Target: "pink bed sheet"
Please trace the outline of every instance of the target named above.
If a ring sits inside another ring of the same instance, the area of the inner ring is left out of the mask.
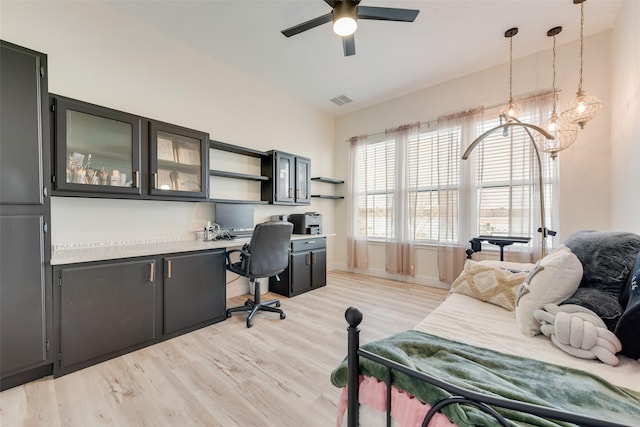
[[[391,393],[391,417],[394,423],[398,427],[412,427],[421,426],[424,419],[431,406],[422,402],[409,393],[392,386]],[[375,378],[361,375],[359,379],[360,384],[359,389],[359,403],[368,407],[375,411],[380,413],[381,417],[386,417],[386,384],[380,381]],[[337,426],[342,427],[344,418],[348,404],[348,394],[346,385],[342,390],[338,406],[338,411]],[[448,427],[455,426],[444,414],[437,413],[430,422],[429,427]]]

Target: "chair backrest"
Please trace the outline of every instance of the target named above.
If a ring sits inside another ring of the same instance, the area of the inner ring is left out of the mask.
[[[249,258],[246,270],[247,277],[254,278],[272,277],[282,272],[287,268],[289,261],[289,253],[290,241],[293,229],[293,224],[285,221],[272,221],[259,224],[255,226],[249,246],[247,250],[251,255]]]

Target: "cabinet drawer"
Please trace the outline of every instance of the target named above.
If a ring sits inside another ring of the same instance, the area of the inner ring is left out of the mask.
[[[312,237],[306,239],[294,240],[291,243],[291,248],[292,252],[294,252],[324,248],[326,247],[326,237],[310,238]]]

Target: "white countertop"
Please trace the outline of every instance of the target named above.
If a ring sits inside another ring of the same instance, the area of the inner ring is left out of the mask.
[[[191,241],[178,241],[158,243],[124,245],[97,247],[93,247],[78,249],[73,249],[53,250],[50,265],[60,265],[96,261],[137,257],[184,252],[189,252],[214,249],[239,247],[250,241],[250,238],[237,238],[230,240],[204,241],[195,240]],[[291,240],[298,240],[310,238],[315,238],[328,237],[324,234],[316,235],[311,235],[293,234]]]

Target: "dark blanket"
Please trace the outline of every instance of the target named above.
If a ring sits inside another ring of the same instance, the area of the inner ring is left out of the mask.
[[[635,426],[640,419],[640,393],[611,385],[599,377],[581,371],[459,343],[418,331],[412,330],[361,346],[366,350],[455,385],[469,390],[577,413],[587,416]],[[447,392],[394,371],[393,385],[412,394],[422,401],[432,404],[451,395]],[[449,405],[443,411],[457,426],[495,426],[497,422],[488,415],[474,408],[465,406],[464,410],[457,405]],[[555,423],[532,415],[496,408],[503,416],[517,425],[547,426],[570,425],[565,423]],[[361,373],[384,381],[386,371],[381,365],[360,357]],[[331,381],[337,387],[345,387],[347,380],[346,359],[332,372]]]
[[[640,235],[628,232],[582,230],[574,233],[567,237],[564,243],[577,256],[583,267],[583,277],[580,284],[580,288],[594,288],[610,294],[618,298],[622,291],[640,249]]]

